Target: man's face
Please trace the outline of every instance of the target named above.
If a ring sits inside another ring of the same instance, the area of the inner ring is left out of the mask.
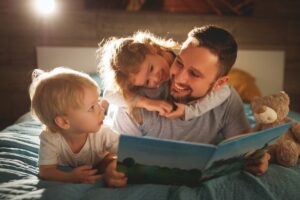
[[[170,70],[171,84],[170,89],[172,95],[176,101],[186,103],[192,100],[200,98],[205,96],[209,90],[213,87],[218,71],[218,57],[212,53],[208,49],[201,47],[196,47],[191,44],[182,49],[172,65]]]

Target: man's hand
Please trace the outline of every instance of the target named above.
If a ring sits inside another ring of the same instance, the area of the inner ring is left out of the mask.
[[[85,165],[76,168],[71,172],[73,177],[76,179],[75,182],[82,183],[94,183],[99,180],[102,176],[98,174],[97,173],[98,170],[96,169],[92,169],[92,167],[90,166]]]
[[[176,107],[177,107],[176,110],[175,110],[171,112],[166,114],[165,117],[172,119],[182,117],[186,116],[185,115],[185,104],[177,103],[175,103]]]
[[[118,172],[116,169],[117,164],[117,160],[116,159],[109,163],[105,171],[104,178],[105,184],[109,187],[125,187],[127,184],[127,178],[124,173]]]
[[[271,157],[270,154],[262,150],[260,151],[261,150],[255,152],[255,153],[250,156],[246,158],[245,169],[247,171],[253,174],[253,175],[260,176],[264,174],[267,170],[269,165],[269,161]],[[261,152],[262,151],[264,152]]]

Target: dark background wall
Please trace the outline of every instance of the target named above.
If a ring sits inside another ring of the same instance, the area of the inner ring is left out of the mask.
[[[96,47],[103,38],[111,36],[125,36],[139,29],[147,29],[161,36],[172,37],[181,42],[186,38],[186,34],[192,27],[208,24],[221,25],[233,33],[239,44],[240,49],[284,50],[286,54],[284,76],[284,90],[291,96],[291,109],[300,111],[300,11],[300,2],[296,0],[289,0],[285,1],[273,0],[256,1],[252,16],[245,17],[192,14],[173,13],[154,11],[129,12],[117,10],[108,10],[86,9],[86,0],[60,0],[60,12],[48,18],[39,16],[33,12],[29,0],[1,0],[0,5],[0,124],[0,129],[12,123],[21,115],[29,111],[30,103],[28,92],[31,71],[36,67],[36,46],[83,46]],[[272,76],[271,72],[265,76]]]

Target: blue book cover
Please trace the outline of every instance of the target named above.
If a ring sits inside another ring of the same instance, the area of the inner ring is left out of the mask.
[[[118,170],[123,172],[127,175],[129,183],[152,183],[163,184],[184,185],[193,186],[198,184],[205,180],[227,173],[234,170],[241,169],[243,162],[243,158],[247,155],[257,150],[263,149],[267,146],[275,142],[292,124],[288,123],[273,128],[238,136],[224,141],[217,145],[187,142],[146,137],[141,137],[125,135],[121,135],[120,138],[118,153]]]

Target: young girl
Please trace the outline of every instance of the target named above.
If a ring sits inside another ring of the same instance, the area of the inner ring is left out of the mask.
[[[210,109],[224,102],[230,93],[230,88],[226,85],[217,91],[211,91],[209,95],[202,99],[197,101],[190,105],[186,105],[178,103],[174,104],[165,96],[161,96],[165,90],[169,89],[168,81],[169,79],[169,70],[176,56],[174,50],[178,49],[179,45],[172,40],[164,40],[148,32],[138,32],[131,37],[123,38],[112,38],[101,44],[98,50],[99,64],[100,73],[106,85],[106,90],[103,97],[107,99],[112,103],[121,106],[128,106],[129,111],[137,122],[141,122],[140,117],[135,111],[135,108],[144,108],[150,111],[157,111],[161,115],[171,118],[181,117],[186,120],[202,115]]]
[[[33,80],[30,89],[31,105],[32,113],[46,126],[40,136],[39,165],[39,174],[41,178],[48,180],[78,183],[94,183],[102,177],[95,168],[102,162],[106,162],[110,153],[116,153],[118,144],[119,134],[111,130],[109,127],[103,126],[104,114],[105,109],[108,105],[107,102],[99,100],[99,90],[96,82],[86,74],[69,69],[63,68],[56,68],[49,72],[44,72],[36,69],[33,73]],[[74,168],[71,172],[65,172],[59,169],[58,166],[66,166]],[[126,182],[125,177],[124,179],[120,186]],[[125,176],[120,173],[119,176]],[[107,179],[111,178],[106,176]]]

